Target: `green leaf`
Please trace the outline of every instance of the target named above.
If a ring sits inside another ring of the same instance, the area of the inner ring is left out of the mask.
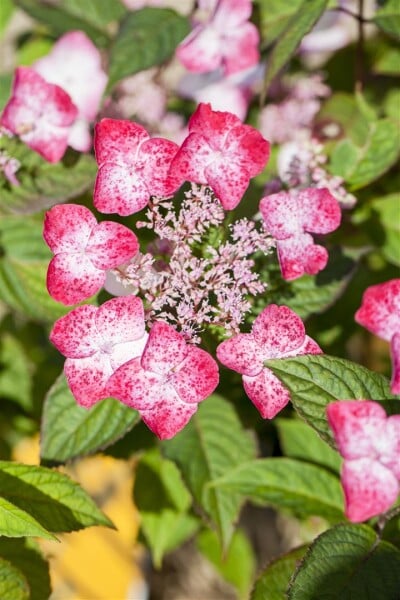
[[[307,461],[330,469],[338,473],[341,465],[341,459],[338,453],[320,438],[314,430],[305,423],[297,419],[284,419],[278,418],[274,422],[278,429],[280,443],[283,451],[286,456]]]
[[[69,389],[64,374],[61,374],[47,394],[44,404],[41,433],[41,458],[43,462],[53,462],[63,463],[74,458],[94,453],[107,447],[119,439],[134,427],[139,421],[139,416],[137,412],[118,401],[110,398],[98,403],[88,410],[78,405]]]
[[[10,537],[25,537],[29,536],[42,537],[46,539],[54,540],[56,538],[32,516],[25,511],[6,499],[0,496],[0,535]]]
[[[255,454],[255,448],[253,440],[243,428],[231,404],[217,395],[212,395],[205,402],[201,403],[198,410],[184,430],[171,440],[163,442],[162,447],[165,455],[176,463],[182,472],[184,479],[200,508],[214,523],[222,541],[222,546],[226,549],[233,533],[233,523],[237,517],[242,503],[241,494],[233,494],[207,485],[244,462],[250,460]]]
[[[43,600],[50,597],[51,592],[49,572],[49,564],[43,559],[37,546],[32,543],[32,540],[10,539],[0,538],[0,556],[8,560],[22,572],[28,583],[30,590],[29,600]]]
[[[12,79],[13,79],[12,75],[7,73],[8,74],[0,74],[0,110],[2,111],[8,100],[11,94]]]
[[[39,37],[35,37],[30,39],[20,47],[17,54],[16,61],[18,65],[30,66],[37,60],[48,54],[51,51],[53,44],[48,38]]]
[[[384,99],[383,104],[383,108],[386,115],[391,118],[395,120],[399,121],[400,117],[399,115],[400,97],[400,88],[392,88],[388,90],[388,91]]]
[[[295,570],[298,563],[303,557],[308,547],[302,546],[280,557],[269,564],[259,577],[255,584],[250,600],[287,600],[286,591],[291,577]]]
[[[393,166],[399,157],[400,149],[400,141],[396,123],[391,119],[381,119],[370,124],[369,136],[364,146],[359,148],[349,141],[339,143],[332,152],[330,169],[333,174],[343,177],[350,186],[351,191],[364,187],[377,179]]]
[[[396,76],[400,75],[400,48],[391,46],[385,49],[385,50],[378,58],[374,64],[373,67],[374,72],[383,75]]]
[[[376,25],[381,28],[384,32],[389,34],[396,38],[400,39],[400,6],[397,0],[387,0],[383,6],[377,10],[373,19]]]
[[[79,156],[66,156],[63,161],[55,164],[48,163],[16,138],[9,139],[4,135],[0,140],[0,148],[9,156],[18,159],[22,166],[16,175],[20,185],[12,185],[4,178],[0,178],[0,215],[24,214],[30,214],[77,197],[92,188],[97,170],[96,162],[92,156],[83,154]]]
[[[57,37],[71,30],[82,30],[93,40],[96,45],[105,46],[109,44],[111,40],[110,24],[120,19],[126,10],[118,0],[63,0],[57,5],[50,4],[44,0],[14,0],[16,5],[21,8],[33,18],[46,25]]]
[[[333,124],[338,130],[338,136],[347,138],[357,146],[362,147],[366,143],[368,138],[370,125],[368,120],[362,112],[354,95],[341,92],[333,94],[323,105],[315,120],[316,126],[323,131],[325,127],[329,127]]]
[[[245,534],[239,528],[234,534],[227,553],[223,554],[219,540],[215,532],[210,530],[203,530],[198,536],[196,542],[197,547],[200,551],[214,566],[224,580],[231,584],[237,589],[240,599],[247,600],[250,588],[253,578],[256,566],[253,550],[249,541]]]
[[[30,600],[30,592],[28,584],[23,574],[20,570],[6,560],[0,557],[0,598],[3,600]]]
[[[291,2],[287,2],[287,0],[256,0],[256,4],[259,6],[260,18],[260,32],[262,44],[263,46],[267,46],[277,39],[283,32],[286,28],[294,14],[297,12],[303,1],[304,0],[292,0]]]
[[[32,410],[31,379],[31,366],[26,356],[24,346],[13,336],[8,333],[2,332],[2,336],[0,340],[0,396],[15,401],[27,411]]]
[[[287,26],[279,38],[268,58],[266,76],[264,82],[264,91],[263,95],[265,96],[272,81],[282,68],[288,61],[297,49],[306,33],[308,33],[323,13],[327,6],[329,0],[304,0],[296,12],[290,20]]]
[[[400,587],[400,552],[395,546],[380,540],[374,530],[365,525],[343,524],[335,527],[321,534],[313,543],[298,568],[289,588],[287,597],[291,600],[310,600],[310,598],[323,598],[327,600],[349,600],[353,599],[374,600],[389,600],[398,598]]]
[[[5,29],[14,11],[14,6],[12,0],[2,0],[0,14],[0,33]]]
[[[333,521],[343,520],[343,493],[338,477],[318,466],[287,458],[268,458],[254,460],[242,464],[213,482],[212,487],[234,494],[238,493],[259,504],[275,506],[281,509],[285,508],[300,516],[317,515]]]
[[[356,264],[348,252],[334,249],[330,253],[328,264],[324,270],[315,276],[305,275],[292,282],[283,282],[280,277],[277,289],[270,289],[270,302],[276,302],[279,304],[283,303],[296,312],[303,320],[313,314],[322,312],[332,305],[342,294],[347,286],[354,271]]]
[[[153,8],[146,8],[130,14],[123,21],[111,51],[109,73],[109,89],[113,87],[120,79],[156,65],[160,65],[171,57],[180,41],[190,32],[188,19],[169,9]]]
[[[73,531],[94,525],[113,526],[110,520],[99,510],[94,502],[80,486],[65,475],[47,468],[0,461],[0,488],[3,498],[14,504],[17,508],[28,513],[50,532],[60,532]]]
[[[384,238],[380,246],[383,253],[387,260],[391,262],[396,266],[400,266],[400,246],[399,242],[400,236],[400,221],[399,217],[400,203],[399,193],[394,193],[374,200],[371,204],[371,208],[378,215],[381,226],[383,230]]]
[[[140,512],[141,520],[141,529],[149,545],[155,567],[160,569],[165,553],[176,548],[193,535],[200,525],[198,519],[187,513],[191,504],[191,496],[182,481],[180,473],[174,463],[161,457],[157,449],[152,449],[143,456],[138,465],[135,475],[134,494],[135,504]]]
[[[326,441],[335,449],[333,436],[328,424],[326,416],[326,407],[331,401],[354,399],[371,399],[376,401],[396,399],[390,392],[389,381],[383,375],[373,372],[362,366],[347,360],[327,355],[305,355],[293,358],[269,360],[265,364],[282,382],[290,392],[292,403],[298,414]]]

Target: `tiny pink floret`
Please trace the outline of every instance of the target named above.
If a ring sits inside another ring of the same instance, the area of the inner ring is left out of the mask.
[[[229,210],[234,209],[240,202],[249,184],[251,178],[262,172],[268,160],[270,149],[269,144],[256,129],[248,125],[243,124],[237,116],[228,112],[212,111],[210,104],[201,103],[190,119],[188,125],[189,133],[171,164],[171,173],[181,182],[186,181],[209,185],[220,201],[224,209]]]
[[[216,2],[199,2],[200,11],[207,11],[209,15],[205,22],[198,22],[190,34],[179,45],[176,52],[178,58],[189,71],[198,72],[207,72],[222,67],[226,76],[227,75],[246,69],[258,63],[260,57],[258,48],[259,42],[259,34],[256,26],[249,21],[252,10],[252,0],[220,0]]]
[[[310,233],[325,234],[332,232],[340,225],[341,217],[341,210],[338,202],[326,188],[309,188],[301,190],[292,190],[288,192],[281,192],[264,197],[260,202],[260,209],[266,228],[276,240],[277,252],[283,278],[287,280],[293,280],[305,274],[313,275],[325,268],[328,260],[328,252],[323,246],[315,244]]]
[[[341,477],[345,496],[345,514],[351,522],[361,522],[387,511],[396,500],[400,490],[400,415],[387,416],[383,408],[377,403],[369,400],[353,401],[331,402],[327,408],[328,422],[333,431],[337,447],[344,460]]]
[[[160,138],[151,138],[145,129],[141,125],[129,121],[109,119],[103,119],[95,126],[95,153],[99,168],[94,191],[94,204],[99,211],[105,213],[116,213],[122,216],[127,216],[142,210],[148,203],[150,196],[166,197],[172,194],[178,187],[175,180],[169,173],[170,164],[179,147],[174,142]]]
[[[55,206],[45,214],[43,237],[54,255],[49,265],[47,275],[47,287],[50,295],[56,300],[66,305],[71,305],[82,301],[97,293],[104,284],[107,270],[115,268],[131,259],[137,252],[139,248],[139,243],[134,233],[124,225],[109,221],[98,223],[91,211],[84,206],[73,204],[63,204]]]
[[[260,315],[254,321],[251,333],[236,335],[221,343],[217,348],[217,356],[220,362],[230,369],[242,374],[245,392],[258,410],[263,418],[271,419],[286,406],[290,399],[289,392],[275,375],[268,368],[264,367],[264,362],[269,359],[283,358],[306,354],[317,354],[322,352],[317,343],[306,335],[304,325],[299,316],[286,306],[279,306],[272,304],[264,309]]]
[[[145,331],[144,312],[142,301],[134,296],[111,299],[99,307],[88,305],[79,306],[63,317],[57,320],[50,334],[50,340],[66,358],[64,370],[68,384],[78,404],[86,408],[111,395],[108,385],[109,378],[121,365],[141,355],[147,340],[147,335]]]
[[[44,78],[29,67],[20,67],[16,69],[11,98],[6,105],[0,118],[0,125],[4,127],[19,137],[24,143],[42,156],[48,162],[55,163],[61,160],[67,148],[70,131],[78,115],[78,110],[68,94],[60,87],[47,82]]]
[[[400,394],[400,279],[393,279],[386,282],[369,287],[364,293],[361,306],[355,314],[355,318],[356,322],[363,326],[371,332],[390,343],[392,362],[392,372],[391,391],[395,394]]]
[[[182,335],[171,326],[161,321],[157,321],[152,326],[146,346],[141,356],[121,366],[110,379],[108,389],[113,396],[129,406],[138,410],[147,426],[161,439],[169,439],[176,435],[188,422],[197,409],[197,405],[211,394],[219,383],[218,365],[211,356],[203,350],[186,343]]]

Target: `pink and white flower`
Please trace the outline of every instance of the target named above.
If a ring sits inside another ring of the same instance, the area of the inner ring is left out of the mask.
[[[369,287],[364,293],[361,306],[355,314],[355,318],[356,322],[363,326],[371,332],[390,343],[393,369],[391,385],[391,391],[395,394],[400,394],[400,279],[393,279],[386,282]]]
[[[217,365],[213,358],[205,351],[186,343],[183,336],[171,326],[161,321],[153,323],[148,340],[142,355],[121,366],[110,379],[108,389],[112,395],[129,406],[138,410],[147,426],[161,439],[170,439],[184,427],[197,410],[197,405],[211,394],[218,384],[219,378]]]
[[[313,275],[325,268],[328,260],[328,252],[323,246],[315,244],[310,233],[325,234],[333,231],[339,226],[341,219],[341,210],[338,202],[326,188],[309,188],[300,190],[291,190],[287,192],[281,192],[264,197],[260,202],[260,209],[266,228],[276,240],[277,252],[283,278],[287,280],[293,280],[305,274]]]
[[[351,522],[361,522],[388,510],[395,501],[400,491],[400,414],[387,417],[383,408],[376,402],[365,400],[363,401],[339,401],[330,403],[327,408],[328,421],[333,431],[338,450],[344,459],[341,476],[345,497],[345,514]]]
[[[84,206],[73,204],[63,204],[55,206],[45,214],[43,237],[54,255],[49,265],[47,275],[47,287],[50,294],[54,299],[67,305],[75,304],[92,296],[104,285],[106,277],[106,270],[116,267],[128,261],[137,253],[139,246],[138,240],[133,232],[121,224],[109,221],[98,223],[91,211]]]
[[[188,123],[189,134],[171,163],[171,173],[182,182],[186,180],[196,183],[209,185],[217,196],[225,210],[230,210],[236,207],[242,198],[249,184],[250,179],[262,171],[269,157],[269,144],[256,129],[248,125],[243,124],[237,116],[227,112],[212,111],[210,104],[200,104]]]
[[[144,209],[152,195],[162,197],[171,195],[178,187],[175,178],[168,173],[171,162],[179,147],[174,142],[160,138],[150,138],[149,134],[141,125],[129,121],[109,119],[102,119],[95,127],[95,153],[99,168],[94,191],[94,204],[99,211],[105,213],[117,213],[122,216],[127,216]]]
[[[68,94],[60,87],[47,82],[44,78],[29,67],[20,67],[16,69],[11,97],[4,109],[0,119],[0,125],[19,137],[28,146],[38,153],[46,160],[53,163],[60,161],[66,151],[71,128],[78,115],[78,110]]]
[[[99,401],[111,395],[108,383],[111,376],[121,365],[141,355],[147,340],[145,329],[143,304],[141,300],[134,296],[111,299],[99,307],[88,305],[79,306],[66,315],[57,320],[50,334],[50,340],[66,358],[64,370],[68,384],[78,404],[87,408]]]
[[[290,399],[290,395],[288,391],[270,369],[264,367],[264,362],[269,359],[283,358],[306,354],[318,354],[322,352],[317,343],[305,334],[305,327],[299,316],[286,306],[279,306],[272,304],[265,308],[254,321],[251,333],[241,333],[226,340],[217,347],[217,356],[220,362],[230,369],[242,374],[244,390],[263,418],[271,419],[286,406]]]
[[[193,30],[178,47],[176,53],[178,58],[188,70],[196,72],[208,72],[223,66],[226,75],[248,68],[258,63],[260,54],[258,49],[259,35],[256,26],[249,21],[252,10],[252,0],[198,0],[199,12],[198,17],[206,15],[205,21],[198,19]]]

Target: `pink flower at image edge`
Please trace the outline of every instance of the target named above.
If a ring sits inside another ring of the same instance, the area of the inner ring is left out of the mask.
[[[391,355],[392,359],[392,372],[391,391],[395,394],[400,394],[400,279],[393,279],[383,283],[371,286],[364,292],[361,306],[357,311],[355,315],[356,322],[363,326],[368,330],[382,339],[390,342]]]
[[[396,500],[400,490],[400,415],[387,416],[383,408],[376,402],[365,400],[334,401],[327,406],[328,423],[333,431],[338,450],[344,459],[341,476],[345,497],[345,514],[351,522],[361,522],[387,511]]]

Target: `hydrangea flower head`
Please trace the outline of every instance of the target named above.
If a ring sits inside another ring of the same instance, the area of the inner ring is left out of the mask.
[[[290,396],[288,391],[270,369],[264,367],[264,362],[269,359],[290,357],[305,354],[319,354],[321,350],[316,342],[306,335],[304,325],[300,317],[288,307],[271,304],[263,310],[254,322],[251,333],[241,333],[230,338],[221,343],[217,349],[217,356],[220,362],[230,369],[242,374],[243,384],[246,393],[263,418],[271,419],[289,403]]]
[[[230,210],[236,207],[242,198],[249,184],[250,179],[262,171],[269,157],[269,144],[256,129],[248,125],[243,124],[237,116],[227,112],[213,111],[210,105],[201,103],[190,119],[188,124],[189,134],[171,163],[171,173],[182,182],[186,180],[191,182],[209,185],[219,199],[224,209]]]
[[[266,228],[276,240],[277,249],[282,275],[286,280],[293,280],[305,274],[313,275],[325,268],[328,260],[328,251],[320,245],[315,244],[310,233],[325,234],[333,231],[339,226],[341,218],[341,210],[338,202],[326,188],[308,188],[300,190],[291,190],[287,192],[281,192],[264,197],[260,202],[260,209]]]
[[[163,197],[171,195],[177,188],[176,181],[169,173],[170,163],[179,148],[174,142],[160,138],[151,138],[142,126],[133,122],[106,118],[97,123],[95,130],[95,153],[99,168],[94,191],[94,204],[99,211],[105,213],[117,213],[122,216],[127,216],[144,209],[152,195]]]
[[[49,83],[56,84],[63,88],[70,96],[73,102],[78,109],[78,118],[71,129],[69,135],[69,145],[78,151],[87,152],[91,147],[91,136],[89,130],[89,123],[94,120],[99,109],[101,99],[107,83],[107,76],[101,66],[101,53],[83,31],[70,31],[61,37],[55,44],[49,54],[34,63],[33,68],[38,73]]]
[[[110,379],[109,388],[111,394],[129,406],[138,410],[147,426],[161,439],[169,439],[181,430],[197,410],[197,405],[214,391],[219,382],[218,366],[212,357],[203,350],[186,343],[183,336],[171,326],[161,321],[157,321],[152,326],[146,346],[141,356],[121,366]]]
[[[78,404],[87,408],[99,401],[110,396],[108,381],[112,374],[123,364],[142,354],[147,338],[145,329],[143,303],[140,299],[134,296],[111,299],[99,307],[88,305],[79,306],[66,315],[57,320],[50,334],[50,340],[67,359],[64,366],[64,371],[70,388]]]
[[[400,279],[393,279],[386,282],[369,287],[364,293],[361,306],[355,314],[355,321],[379,337],[389,342],[391,347],[392,365],[393,371],[392,375],[391,390],[393,394],[400,394]]]
[[[45,240],[54,255],[49,265],[47,275],[47,287],[50,294],[54,299],[67,305],[75,304],[92,296],[103,286],[106,278],[106,270],[116,267],[129,260],[137,253],[139,246],[137,238],[131,230],[120,224],[109,221],[98,223],[90,210],[83,206],[74,204],[63,204],[55,206],[46,213],[43,234]]]
[[[4,109],[0,119],[0,125],[19,137],[28,146],[38,153],[46,160],[53,163],[60,161],[67,148],[70,130],[78,115],[78,110],[68,94],[59,86],[46,82],[44,78],[29,67],[20,67],[16,69],[11,97]]]
[[[252,0],[210,0],[198,0],[199,11],[209,15],[204,22],[199,22],[192,31],[177,48],[177,57],[188,70],[196,72],[206,72],[222,67],[226,75],[245,69],[258,63],[259,59],[259,53],[258,49],[259,39],[258,31],[254,24],[249,22],[252,10]]]
[[[341,476],[345,497],[345,514],[351,522],[362,522],[389,509],[396,499],[400,491],[400,414],[387,417],[384,410],[378,403],[366,400],[362,401],[339,401],[330,403],[327,408],[328,421],[333,431],[338,450],[344,459]]]

